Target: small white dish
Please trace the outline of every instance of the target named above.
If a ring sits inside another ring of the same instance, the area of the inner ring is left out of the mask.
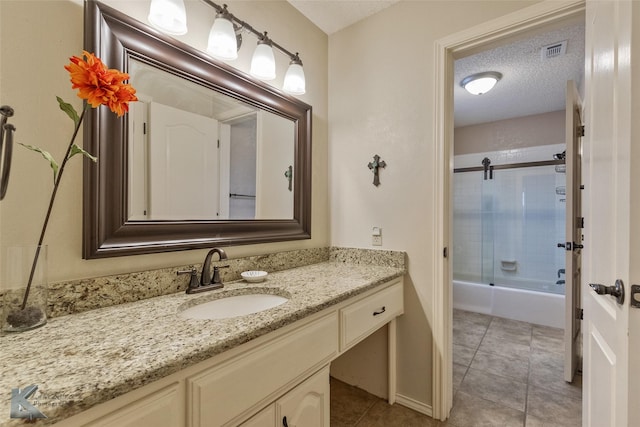
[[[267,272],[263,271],[246,271],[241,273],[242,278],[248,282],[253,283],[261,282],[265,280],[268,274]]]

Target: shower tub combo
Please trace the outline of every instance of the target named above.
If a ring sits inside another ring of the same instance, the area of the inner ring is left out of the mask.
[[[517,320],[525,321],[531,323],[559,328],[564,328],[564,295],[543,292],[498,285],[490,285],[458,280],[453,280],[453,302],[454,308]],[[539,283],[531,282],[531,286],[547,285],[544,283]]]
[[[564,145],[557,144],[506,151],[455,156],[453,208],[453,304],[455,308],[560,328],[564,327],[564,251],[556,243],[565,241],[565,178],[563,161],[554,158],[554,154],[564,151]]]

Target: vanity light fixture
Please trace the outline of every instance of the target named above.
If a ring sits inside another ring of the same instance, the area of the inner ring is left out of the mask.
[[[286,55],[290,60],[290,64],[284,78],[283,91],[293,95],[303,95],[306,91],[306,82],[301,60],[298,53],[293,54],[267,36],[267,32],[258,31],[246,22],[239,19],[227,10],[227,5],[220,6],[210,0],[201,0],[216,10],[217,14],[210,31],[206,51],[215,58],[228,61],[236,59],[242,41],[241,32],[245,31],[254,34],[258,39],[258,44],[252,58],[250,72],[254,76],[262,80],[272,80],[276,78],[274,49]],[[185,8],[183,0],[152,0],[148,19],[153,26],[170,35],[181,35],[187,33]]]
[[[306,89],[306,84],[304,72],[301,61],[297,52],[291,60],[290,65],[285,75],[283,87],[284,91],[294,95],[300,95],[305,93]]]
[[[149,22],[155,27],[164,32],[171,35],[183,35],[187,33],[186,12],[185,6],[183,0],[151,0],[150,9],[148,17]]]
[[[473,95],[480,95],[486,93],[491,90],[502,77],[502,74],[497,72],[490,71],[478,73],[465,77],[460,83],[460,85]]]
[[[217,58],[224,60],[233,60],[237,59],[239,47],[235,29],[233,24],[229,18],[229,13],[225,4],[222,10],[218,12],[210,31],[208,41],[207,52]]]
[[[250,74],[259,79],[267,81],[275,79],[276,75],[275,68],[275,59],[271,41],[268,37],[265,31],[263,35],[260,39],[254,52],[251,63]]]

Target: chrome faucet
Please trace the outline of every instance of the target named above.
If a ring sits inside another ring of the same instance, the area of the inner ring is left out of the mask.
[[[203,263],[200,280],[198,283],[196,269],[194,268],[184,271],[178,271],[177,274],[190,274],[190,282],[186,292],[187,294],[203,292],[209,290],[219,289],[224,286],[220,277],[219,269],[229,267],[228,265],[224,266],[213,266],[213,277],[211,273],[211,260],[214,253],[219,254],[219,260],[227,259],[227,256],[224,250],[219,248],[212,248],[207,254]]]

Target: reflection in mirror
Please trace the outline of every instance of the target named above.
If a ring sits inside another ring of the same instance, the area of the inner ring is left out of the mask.
[[[288,167],[294,164],[295,129],[293,121],[262,110],[134,59],[129,60],[130,83],[136,88],[139,102],[130,104],[129,125],[129,220],[172,220],[293,219],[293,189],[289,185]]]
[[[119,118],[103,108],[91,109],[85,119],[84,148],[98,156],[99,163],[85,162],[83,208],[83,257],[87,259],[221,246],[310,239],[311,228],[311,109],[309,105],[249,76],[114,9],[94,0],[85,1],[85,49],[96,54],[111,67],[129,72],[141,102],[130,105],[131,110],[127,116]]]

